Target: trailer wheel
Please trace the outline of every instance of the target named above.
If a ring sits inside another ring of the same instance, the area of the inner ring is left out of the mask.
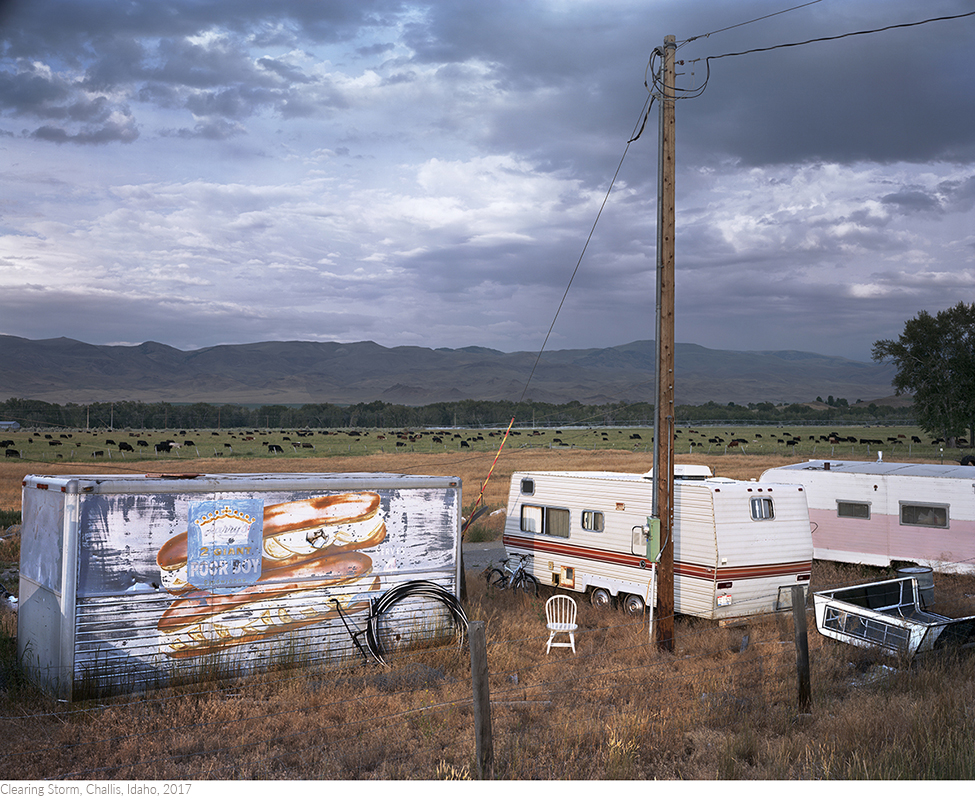
[[[612,604],[612,595],[606,588],[594,588],[590,595],[590,601],[591,605],[597,608],[609,608]]]
[[[631,594],[626,596],[623,605],[623,609],[627,614],[636,615],[640,615],[644,613],[645,609],[645,604],[643,598],[637,595]]]

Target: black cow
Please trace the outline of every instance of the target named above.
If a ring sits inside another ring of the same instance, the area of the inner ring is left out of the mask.
[[[5,454],[7,458],[20,458],[20,452],[17,450],[7,448]]]
[[[274,444],[268,444],[268,453],[282,453],[283,451],[281,446]]]
[[[157,443],[154,447],[156,453],[164,452],[167,453],[171,452],[171,442],[165,442]]]
[[[118,445],[119,451],[125,451],[134,452],[134,447],[129,443],[124,441],[120,441]]]

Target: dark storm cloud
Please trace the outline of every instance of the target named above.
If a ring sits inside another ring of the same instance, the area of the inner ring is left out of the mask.
[[[845,6],[842,14],[834,14],[836,6],[818,5],[804,11],[802,25],[795,25],[793,15],[688,45],[681,53],[687,59],[712,57],[712,61],[694,63],[699,85],[710,72],[706,90],[700,100],[687,104],[683,131],[696,150],[722,153],[756,165],[820,160],[847,163],[863,160],[881,161],[970,160],[975,154],[972,134],[975,112],[971,82],[960,78],[975,69],[975,52],[972,48],[972,18],[874,33],[722,58],[725,54],[831,37],[971,11],[964,2],[942,2],[916,6],[872,6]]]
[[[344,40],[385,21],[388,14],[402,11],[402,4],[379,2],[337,2],[309,4],[303,0],[284,0],[271,5],[253,0],[229,4],[184,2],[129,3],[120,11],[118,3],[104,1],[40,0],[11,8],[12,28],[0,45],[0,55],[6,59],[6,69],[0,64],[0,110],[11,116],[33,116],[49,120],[77,117],[76,108],[100,105],[99,114],[108,100],[105,96],[92,100],[84,97],[93,93],[113,94],[114,109],[127,117],[126,99],[163,100],[168,108],[182,108],[209,119],[199,126],[211,132],[220,125],[213,118],[223,118],[225,129],[270,105],[287,117],[308,116],[321,106],[343,106],[339,97],[303,99],[289,89],[313,80],[279,59],[263,57],[255,63],[246,49],[254,41],[293,41],[298,37],[320,43]],[[31,132],[36,137],[65,143],[88,144],[109,140],[133,142],[136,125],[114,125],[93,129],[46,125]],[[84,70],[84,79],[73,81],[37,64],[39,56]],[[219,29],[229,34],[197,42],[189,39]]]
[[[896,207],[901,213],[908,213],[920,211],[927,212],[941,211],[941,204],[932,193],[916,189],[906,189],[885,196],[880,200],[886,205]]]
[[[14,335],[66,335],[102,341],[154,339],[182,347],[265,338],[341,337],[438,346],[480,345],[523,350],[538,346],[579,263],[552,341],[560,346],[599,346],[652,337],[658,109],[651,110],[642,138],[626,144],[642,122],[650,53],[671,33],[680,43],[677,111],[678,335],[702,345],[765,349],[779,345],[868,357],[871,341],[895,335],[903,320],[947,297],[972,299],[975,190],[975,18],[743,55],[729,54],[973,10],[964,0],[826,0],[759,21],[782,8],[769,0],[437,1],[410,4],[379,0],[181,1],[38,0],[20,5],[0,40],[0,134],[5,157],[3,223],[0,233],[0,322]],[[79,292],[18,292],[18,286],[71,285]],[[587,246],[587,237],[619,165],[617,181]]]

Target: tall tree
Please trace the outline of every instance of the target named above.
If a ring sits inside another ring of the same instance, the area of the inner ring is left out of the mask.
[[[897,340],[880,340],[874,343],[872,357],[877,362],[891,361],[897,369],[893,384],[897,394],[913,392],[915,414],[918,424],[929,433],[943,437],[952,446],[954,438],[969,428],[969,442],[975,441],[975,304],[960,303],[933,316],[924,311],[905,323],[904,331]]]

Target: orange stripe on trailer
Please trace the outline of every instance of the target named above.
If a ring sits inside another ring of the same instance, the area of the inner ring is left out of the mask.
[[[677,561],[674,568],[677,575],[694,579],[713,581],[745,580],[769,577],[798,575],[811,572],[812,561],[791,562],[716,568],[712,566]],[[650,563],[645,557],[564,543],[510,535],[505,535],[502,543],[506,546],[531,551],[533,555],[538,554],[572,557],[610,564],[639,568],[646,568]]]

